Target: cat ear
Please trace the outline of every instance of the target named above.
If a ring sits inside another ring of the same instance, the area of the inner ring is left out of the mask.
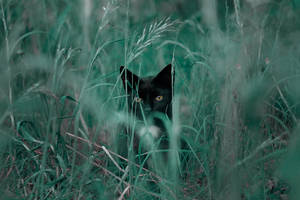
[[[123,82],[124,89],[126,90],[126,83],[127,85],[127,89],[128,93],[131,93],[132,91],[132,89],[136,89],[136,85],[137,86],[139,81],[139,77],[127,69],[123,66],[121,66],[120,69],[121,78]]]
[[[172,80],[174,83],[174,78],[175,70],[173,76],[173,81],[172,78],[172,66],[173,65],[169,64],[163,68],[157,75],[154,79],[154,81],[160,84],[161,85],[166,85],[164,86],[169,87],[171,88],[172,86]]]

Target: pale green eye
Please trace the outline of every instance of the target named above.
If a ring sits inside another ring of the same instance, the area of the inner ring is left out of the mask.
[[[138,97],[134,97],[134,101],[138,103],[140,103],[142,100],[142,98]]]
[[[157,101],[162,101],[163,100],[163,96],[158,96],[154,99]]]

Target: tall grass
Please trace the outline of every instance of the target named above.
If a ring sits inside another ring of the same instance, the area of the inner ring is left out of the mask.
[[[95,1],[91,0],[39,1],[0,0],[0,138],[1,162],[0,167],[1,189],[1,199],[223,199],[298,199],[300,195],[297,189],[299,182],[299,86],[300,82],[299,59],[300,8],[298,1],[246,1],[232,0],[223,1],[154,1],[115,0]],[[130,118],[126,104],[126,93],[121,85],[119,67],[124,65],[137,74],[144,76],[154,74],[170,62],[175,70],[173,122],[169,127],[171,145],[167,165],[153,156],[154,167],[145,168],[144,163],[136,163],[133,151],[132,135],[124,134],[124,124],[129,123]],[[184,138],[187,147],[181,149],[176,137]],[[129,150],[129,156],[121,154],[122,150]],[[186,156],[178,160],[178,152]]]

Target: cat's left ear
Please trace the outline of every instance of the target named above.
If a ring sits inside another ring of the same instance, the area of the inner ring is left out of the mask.
[[[126,90],[126,86],[128,91],[130,93],[138,87],[139,79],[140,81],[139,77],[127,69],[123,66],[121,66],[120,69],[121,78],[123,82],[124,89]]]
[[[173,65],[169,64],[163,68],[157,75],[154,79],[155,81],[160,83],[160,85],[164,85],[168,87],[172,88],[173,84],[174,85],[175,69],[173,75],[172,74],[172,66]],[[173,83],[172,82],[173,80]]]

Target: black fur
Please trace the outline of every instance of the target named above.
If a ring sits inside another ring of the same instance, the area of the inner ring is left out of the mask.
[[[144,143],[148,141],[140,142],[144,139],[140,132],[142,132],[142,127],[146,126],[154,128],[156,130],[158,128],[157,135],[153,137],[153,141],[157,144],[157,150],[165,150],[169,148],[167,128],[164,121],[172,121],[172,100],[173,90],[174,74],[172,74],[172,67],[170,63],[160,71],[156,76],[146,77],[141,78],[122,66],[120,67],[121,79],[122,79],[124,88],[128,95],[127,99],[129,110],[129,112],[133,113],[137,120],[142,124],[141,127],[137,126],[134,137],[134,151],[138,154],[145,153],[147,150]],[[166,161],[167,157],[167,153],[164,153],[163,159]],[[142,100],[140,102],[136,102],[136,98],[140,98]],[[158,101],[157,98],[162,95],[162,100]]]

